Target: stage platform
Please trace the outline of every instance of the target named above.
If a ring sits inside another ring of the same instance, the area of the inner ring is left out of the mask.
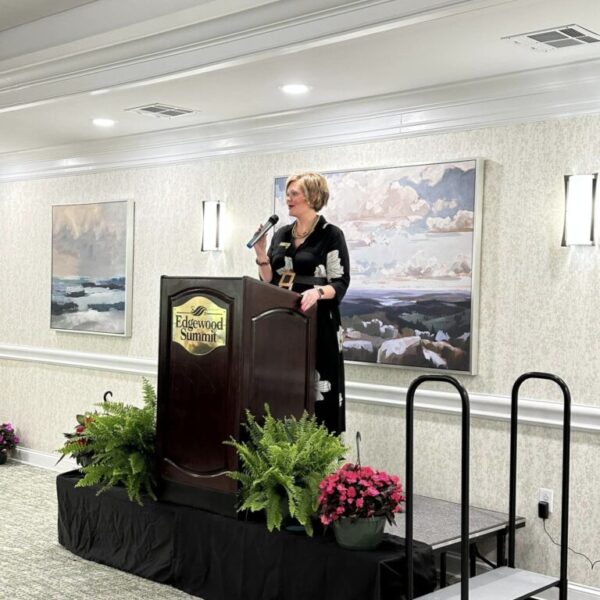
[[[404,592],[405,552],[403,539],[386,534],[380,549],[367,552],[345,550],[337,546],[331,532],[313,537],[285,532],[268,532],[264,524],[228,518],[198,509],[149,500],[142,507],[129,501],[124,489],[114,488],[97,496],[97,488],[74,488],[80,477],[78,470],[57,476],[59,543],[80,557],[114,567],[177,588],[206,600],[398,600]],[[415,596],[432,591],[435,586],[434,556],[430,546],[417,543],[415,549]]]

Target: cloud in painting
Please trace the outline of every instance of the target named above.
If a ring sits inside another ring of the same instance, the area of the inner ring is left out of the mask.
[[[452,217],[429,217],[426,221],[429,233],[471,232],[473,229],[473,211],[460,210]]]
[[[368,277],[372,280],[380,279],[388,284],[401,283],[418,280],[458,280],[471,277],[471,267],[469,259],[466,255],[456,255],[453,261],[449,263],[440,261],[437,257],[419,251],[404,262],[396,260],[388,262],[381,266],[364,261],[355,262],[352,267],[352,276],[357,278]]]
[[[452,210],[457,208],[458,204],[456,200],[448,200],[444,198],[438,198],[432,205],[432,210],[434,214],[438,214],[442,212],[452,211]]]
[[[335,223],[344,223],[345,234],[349,240],[363,240],[368,244],[369,233],[376,227],[379,233],[387,231],[401,231],[424,219],[431,211],[429,203],[421,197],[413,187],[400,184],[397,180],[389,180],[389,173],[373,172],[333,174],[330,181],[332,200],[325,211],[328,219]]]
[[[58,206],[53,207],[53,277],[76,277],[80,276],[108,278],[125,275],[126,265],[127,201],[102,203]]]
[[[397,278],[422,279],[434,279],[459,278],[470,275],[471,269],[466,256],[462,255],[456,256],[453,262],[449,264],[444,262],[440,262],[438,258],[434,256],[428,255],[423,252],[416,252],[406,263],[396,265],[393,273],[389,273]]]
[[[458,169],[463,172],[466,172],[473,169],[472,160],[467,162],[445,163],[415,166],[413,167],[403,167],[402,177],[416,184],[420,184],[425,181],[429,186],[433,187],[440,183],[448,171],[454,169]]]

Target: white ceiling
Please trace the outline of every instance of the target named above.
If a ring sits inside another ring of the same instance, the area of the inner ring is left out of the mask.
[[[20,25],[34,21],[93,2],[95,0],[0,0],[0,31],[19,26]]]
[[[107,147],[109,139],[124,150],[146,144],[157,145],[159,138],[211,137],[226,146],[228,137],[242,136],[250,128],[279,127],[285,138],[285,127],[321,122],[331,124],[381,118],[392,110],[402,124],[417,123],[427,111],[427,123],[442,117],[431,111],[444,109],[447,125],[456,115],[458,101],[465,107],[459,119],[470,119],[467,106],[476,101],[483,106],[520,97],[522,115],[538,118],[549,113],[600,112],[600,43],[539,53],[501,38],[515,34],[572,24],[600,33],[600,2],[596,0],[353,0],[261,0],[172,0],[169,4],[152,0],[98,0],[91,2],[70,0],[0,1],[0,168],[16,161],[55,160]],[[155,119],[124,110],[156,101],[195,110],[194,114],[173,119]],[[278,88],[281,84],[300,81],[312,86],[309,95],[286,97]],[[112,117],[118,124],[111,130],[100,130],[91,124],[93,117]],[[579,77],[578,96],[571,82]],[[532,112],[525,98],[541,109]],[[502,105],[506,115],[518,115]],[[112,10],[119,5],[131,10]]]

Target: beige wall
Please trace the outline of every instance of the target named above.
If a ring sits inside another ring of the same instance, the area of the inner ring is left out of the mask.
[[[563,173],[599,170],[600,117],[586,117],[350,146],[202,161],[179,165],[0,184],[0,309],[2,314],[0,344],[51,348],[154,359],[157,354],[159,275],[255,275],[252,255],[243,245],[256,224],[272,211],[273,177],[301,169],[327,170],[372,167],[479,157],[486,158],[482,250],[479,375],[461,378],[471,392],[507,395],[516,376],[527,370],[550,370],[562,376],[571,387],[574,403],[599,406],[598,333],[600,254],[599,248],[561,249]],[[49,326],[51,204],[133,198],[136,208],[132,337],[126,339],[50,331]],[[89,409],[110,388],[118,400],[137,401],[140,395],[140,377],[107,372],[0,360],[0,421],[10,419],[17,424],[26,447],[50,452],[62,443],[61,433],[72,428],[74,413]],[[553,487],[557,506],[560,486],[558,476],[559,431],[538,427],[523,427],[519,512],[532,519],[521,535],[520,566],[555,573],[558,550],[550,544],[534,516],[537,487]],[[418,426],[417,492],[457,499],[459,486],[457,419],[441,414],[421,413]],[[600,559],[600,544],[588,533],[600,530],[600,481],[595,464],[599,456],[598,435],[577,433],[573,439],[571,546]],[[474,421],[472,448],[473,504],[503,510],[507,503],[508,440],[506,423]],[[403,416],[397,409],[354,403],[349,406],[349,432],[360,429],[364,440],[363,461],[400,472],[403,467]],[[200,253],[201,200],[218,198],[227,202],[230,234],[226,251],[219,255]],[[348,380],[406,386],[417,373],[409,370],[348,365]],[[571,558],[570,577],[577,582],[600,587],[600,572],[591,571],[581,558]],[[559,396],[550,386],[528,383],[523,389],[524,396],[557,400]],[[556,513],[547,525],[558,537],[558,522]]]

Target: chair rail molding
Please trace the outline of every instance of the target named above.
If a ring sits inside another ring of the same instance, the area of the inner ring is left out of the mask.
[[[85,368],[120,373],[155,377],[157,373],[157,364],[155,360],[140,358],[134,358],[125,356],[89,353],[53,348],[19,346],[0,344],[0,360],[10,360],[46,364],[65,367]]]
[[[70,350],[0,344],[0,360],[27,362],[53,365],[65,368],[83,368],[150,377],[157,377],[157,362],[153,359],[79,352]],[[349,402],[392,407],[404,410],[407,387],[404,387],[346,381],[346,395]],[[523,399],[519,404],[519,423],[548,427],[562,428],[562,403],[544,400]],[[504,421],[510,421],[510,397],[492,394],[470,393],[471,417]],[[428,390],[421,389],[416,394],[416,408],[434,412],[459,415],[460,409],[458,394],[452,392]],[[600,407],[585,405],[572,405],[572,430],[595,433],[600,432]]]

